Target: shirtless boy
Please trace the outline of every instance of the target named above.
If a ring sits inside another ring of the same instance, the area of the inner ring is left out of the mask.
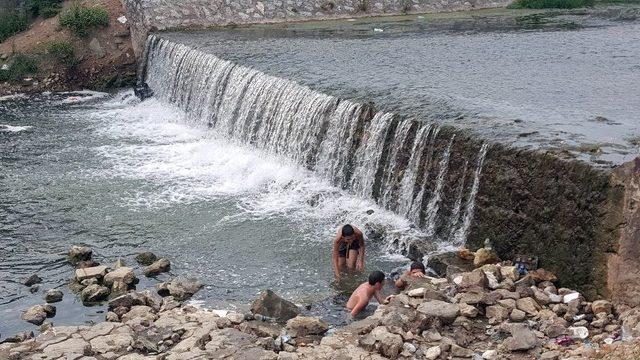
[[[369,276],[368,281],[358,286],[349,299],[346,305],[347,309],[349,310],[352,317],[357,316],[361,311],[365,309],[372,297],[375,297],[379,304],[386,304],[391,297],[383,298],[381,291],[385,277],[384,273],[380,271],[374,271]]]
[[[410,269],[397,279],[395,283],[396,287],[402,290],[410,290],[414,285],[419,286],[426,281],[425,268],[424,264],[421,262],[414,262],[410,264]]]
[[[332,255],[332,261],[336,278],[340,277],[341,272],[345,267],[350,270],[364,270],[365,264],[364,266],[365,246],[363,233],[357,228],[348,224],[340,228],[334,240]]]

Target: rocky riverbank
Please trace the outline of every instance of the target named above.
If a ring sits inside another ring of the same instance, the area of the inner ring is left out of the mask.
[[[556,287],[557,276],[541,268],[521,277],[516,267],[503,263],[482,265],[470,271],[462,271],[474,267],[472,261],[459,259],[456,265],[450,264],[438,269],[448,275],[422,279],[410,289],[395,296],[388,305],[380,305],[373,315],[340,328],[332,328],[320,319],[303,315],[297,306],[267,290],[252,304],[251,311],[246,313],[200,309],[185,303],[200,287],[199,281],[179,278],[158,284],[153,290],[136,291],[137,272],[149,277],[170,269],[170,262],[146,252],[136,258],[145,267],[135,270],[119,262],[110,267],[94,263],[89,248],[73,247],[69,253],[69,261],[76,266],[70,286],[85,304],[107,302],[108,308],[104,322],[92,325],[55,326],[45,320],[55,316],[55,302],[60,300],[62,293],[52,289],[45,294],[46,303],[24,310],[23,320],[42,325],[40,334],[23,333],[1,340],[0,359],[73,359],[84,358],[107,359],[184,359],[207,358],[260,359],[352,359],[358,358],[427,359],[473,358],[478,359],[580,359],[592,357],[631,358],[637,353],[637,343],[628,340],[640,333],[640,312],[629,308],[623,314],[607,300],[588,301],[579,293],[570,289]],[[37,276],[31,276],[25,283],[37,283]]]

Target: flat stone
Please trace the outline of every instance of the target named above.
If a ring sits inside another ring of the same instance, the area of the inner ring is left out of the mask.
[[[446,323],[452,323],[460,313],[459,305],[453,304],[438,300],[434,300],[425,302],[418,306],[417,311],[422,313],[428,316],[431,316],[439,319]]]
[[[133,337],[128,333],[117,333],[108,335],[95,337],[90,341],[91,349],[95,352],[101,354],[105,354],[111,352],[117,353],[121,353],[125,351],[133,342]]]
[[[132,268],[123,266],[116,269],[108,273],[104,277],[104,284],[110,288],[114,282],[121,282],[127,285],[131,285],[135,283],[136,279],[134,272]]]
[[[87,279],[96,278],[101,278],[105,276],[107,271],[107,266],[96,266],[92,267],[80,269],[76,269],[75,273],[76,281],[80,282]]]
[[[91,348],[90,344],[82,338],[70,338],[70,339],[50,345],[44,348],[43,352],[50,355],[55,354],[65,355],[70,354],[87,354],[90,352]]]

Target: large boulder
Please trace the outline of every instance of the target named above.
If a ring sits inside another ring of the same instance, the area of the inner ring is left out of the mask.
[[[464,289],[485,289],[488,285],[488,280],[485,273],[482,269],[475,269],[474,271],[468,272],[463,273],[456,276],[453,281],[459,288]]]
[[[303,337],[309,335],[321,335],[325,333],[328,329],[328,324],[321,320],[314,317],[298,316],[287,321],[286,326],[289,334],[294,337]]]
[[[38,326],[42,324],[47,317],[47,313],[42,305],[36,305],[26,310],[22,313],[21,318],[23,320]]]
[[[137,280],[135,276],[134,272],[132,268],[123,266],[116,269],[108,273],[104,277],[104,282],[105,286],[111,287],[115,282],[119,282],[123,283],[127,285],[133,285]]]
[[[76,269],[75,274],[76,280],[81,283],[83,280],[95,278],[96,279],[101,279],[106,275],[107,271],[107,266],[96,266],[94,267],[84,268],[80,269]]]
[[[144,272],[145,276],[150,277],[155,276],[159,274],[164,272],[168,272],[170,269],[170,263],[169,259],[161,258],[145,268],[143,272]]]
[[[418,306],[417,311],[426,315],[440,319],[444,323],[452,323],[460,313],[460,309],[458,305],[438,300],[433,300],[422,303]]]
[[[427,262],[427,266],[434,270],[439,275],[443,277],[452,277],[456,274],[473,270],[473,262],[468,260],[461,259],[455,252],[449,252],[430,256]]]
[[[169,294],[179,301],[183,301],[188,299],[201,289],[203,285],[199,281],[195,279],[187,278],[183,278],[179,277],[170,281],[166,283],[166,288]]]
[[[501,261],[500,259],[495,251],[491,249],[483,248],[479,248],[475,253],[474,262],[474,266],[477,268],[481,267],[487,264],[495,264]]]
[[[83,289],[81,293],[81,298],[84,303],[94,303],[99,302],[107,298],[109,294],[109,289],[103,286],[96,284],[92,284]]]
[[[267,290],[262,292],[258,298],[252,303],[251,310],[254,314],[260,314],[275,319],[279,322],[284,322],[299,315],[300,311],[296,305],[280,297],[270,290]]]
[[[68,253],[68,261],[75,265],[82,261],[87,261],[91,260],[92,254],[92,249],[88,247],[83,246],[79,246],[74,245],[70,249]]]

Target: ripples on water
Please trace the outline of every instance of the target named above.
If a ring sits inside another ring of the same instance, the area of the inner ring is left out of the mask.
[[[402,264],[404,258],[385,253],[383,244],[389,239],[413,232],[407,220],[380,209],[370,202],[348,195],[312,173],[264,153],[218,138],[206,129],[184,124],[182,112],[151,99],[140,104],[130,91],[116,94],[83,92],[0,99],[0,189],[0,333],[7,334],[32,326],[19,319],[21,309],[42,302],[43,292],[52,287],[62,287],[66,297],[52,321],[58,325],[102,320],[102,308],[83,308],[64,286],[73,273],[63,258],[70,244],[86,244],[93,248],[99,261],[108,264],[121,257],[129,264],[134,264],[133,257],[138,251],[149,250],[172,259],[173,274],[199,277],[206,286],[195,298],[208,306],[221,307],[245,306],[262,289],[269,288],[303,303],[334,294],[330,259],[331,239],[340,223],[349,222],[363,228],[374,228],[383,232],[368,247],[368,267],[389,271]],[[34,296],[19,280],[36,272],[45,280]],[[140,287],[153,285],[145,280]]]

